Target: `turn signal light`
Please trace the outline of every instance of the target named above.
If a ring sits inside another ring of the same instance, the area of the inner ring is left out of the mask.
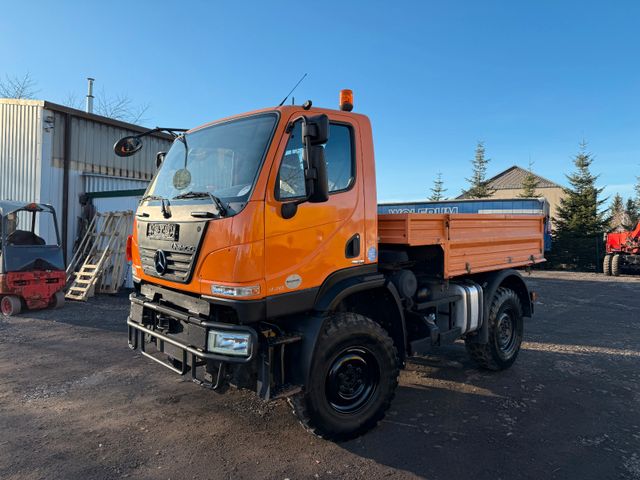
[[[132,235],[128,235],[130,236],[127,236],[125,254],[127,262],[131,262],[132,260]]]
[[[211,292],[215,295],[222,295],[236,297],[242,297],[255,296],[260,294],[260,285],[238,287],[219,285],[211,285]]]
[[[339,104],[340,110],[350,112],[353,108],[353,94],[352,90],[348,89],[344,89],[340,91]]]

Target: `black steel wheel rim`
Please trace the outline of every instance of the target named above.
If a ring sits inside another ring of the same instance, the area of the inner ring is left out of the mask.
[[[348,348],[339,353],[334,359],[327,374],[325,389],[330,406],[337,412],[343,414],[352,414],[358,412],[370,402],[376,392],[380,379],[380,366],[375,356],[367,348],[358,346]]]
[[[515,350],[517,342],[517,333],[514,313],[511,309],[507,309],[502,312],[498,318],[497,327],[497,341],[498,347],[505,357],[510,357]]]

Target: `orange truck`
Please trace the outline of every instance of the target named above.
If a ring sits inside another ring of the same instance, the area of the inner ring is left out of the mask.
[[[501,371],[514,363],[521,345],[524,321],[533,315],[533,297],[517,269],[544,261],[544,216],[465,214],[378,214],[372,129],[368,117],[352,112],[352,93],[342,90],[339,110],[314,108],[310,101],[301,106],[281,106],[238,115],[186,131],[163,128],[176,138],[169,152],[158,154],[158,170],[138,208],[133,233],[127,244],[135,284],[128,321],[129,346],[181,375],[189,375],[196,383],[220,391],[229,385],[252,389],[264,400],[287,397],[305,428],[323,437],[338,440],[361,435],[381,421],[392,400],[401,370],[408,359],[462,338],[471,357],[483,368]],[[120,156],[130,156],[143,147],[143,134],[118,140],[113,149]]]

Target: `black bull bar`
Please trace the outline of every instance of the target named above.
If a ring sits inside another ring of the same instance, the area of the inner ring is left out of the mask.
[[[130,296],[131,306],[131,313],[127,319],[128,333],[128,344],[131,349],[139,349],[143,355],[180,375],[184,375],[188,372],[190,359],[192,380],[199,385],[215,389],[221,388],[225,383],[226,363],[243,364],[249,363],[256,357],[258,346],[258,337],[256,331],[250,327],[209,321],[152,301],[142,295],[133,292]],[[210,330],[240,332],[249,334],[251,339],[249,352],[249,356],[241,356],[223,355],[206,351],[206,345],[202,345],[202,349],[182,342],[144,324],[144,309],[151,310],[157,314],[170,317],[205,329],[204,339],[206,343]],[[181,368],[176,367],[146,351],[144,333],[156,339],[157,350],[161,353],[165,353],[165,343],[178,349],[181,353]],[[207,365],[208,361],[219,362],[218,369],[215,382],[209,382],[197,378],[196,371],[197,367]]]

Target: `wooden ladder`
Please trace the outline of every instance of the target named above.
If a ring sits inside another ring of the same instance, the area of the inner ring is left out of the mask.
[[[133,212],[129,211],[117,212],[97,213],[90,224],[67,269],[67,291],[65,297],[71,300],[85,301],[96,293],[116,293],[124,281],[123,274],[125,267],[125,258],[126,238],[131,229]]]

